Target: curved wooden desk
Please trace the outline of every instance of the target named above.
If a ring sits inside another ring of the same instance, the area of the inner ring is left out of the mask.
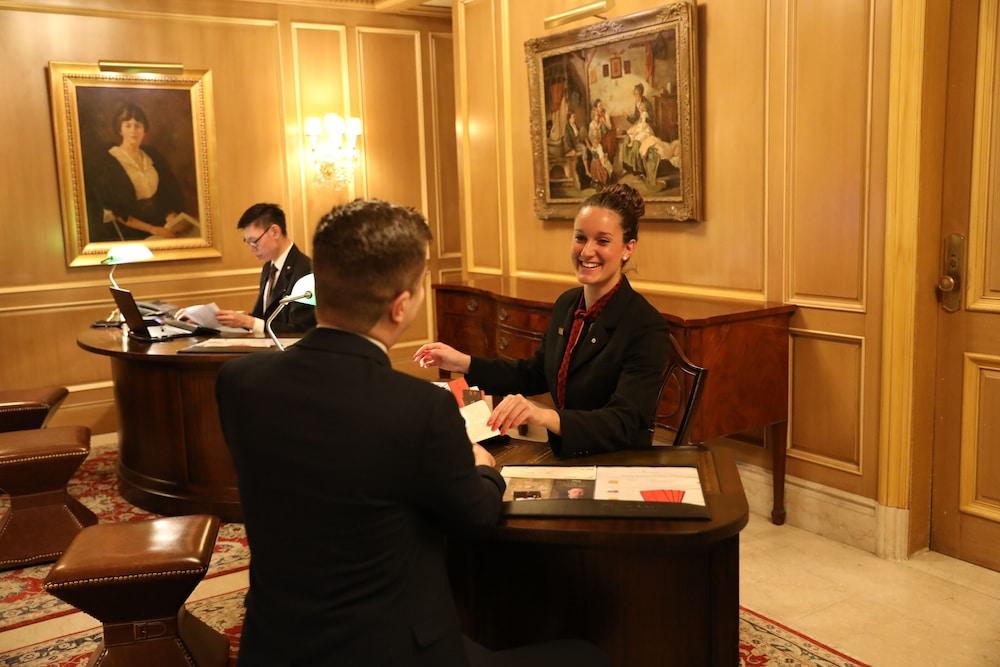
[[[493,650],[545,640],[572,637],[589,639],[610,655],[615,665],[637,667],[648,665],[734,665],[738,663],[739,621],[739,533],[748,521],[748,506],[734,462],[723,452],[712,452],[700,447],[657,447],[649,450],[627,451],[575,459],[570,463],[606,465],[698,464],[711,520],[536,518],[505,518],[493,537],[483,542],[453,542],[450,569],[465,632]],[[561,464],[545,445],[515,442],[491,450],[500,465],[519,463]]]
[[[233,354],[177,354],[179,350],[203,339],[183,338],[161,343],[146,344],[123,336],[118,329],[89,329],[78,335],[78,345],[85,350],[110,357],[116,402],[119,413],[119,489],[124,498],[145,510],[168,515],[210,512],[225,521],[242,521],[236,477],[220,426],[215,396],[215,382],[220,367]]]
[[[788,408],[789,342],[789,320],[795,309],[794,305],[687,298],[667,295],[643,294],[663,316],[671,332],[692,362],[708,369],[700,403],[688,431],[692,443],[766,427],[772,454],[774,485],[772,520],[778,525],[785,521],[784,492]],[[461,282],[434,284],[438,339],[472,355],[513,359],[527,358],[535,351],[550,320],[552,305],[558,296],[573,285],[548,281],[472,274]],[[666,386],[657,412],[666,415],[676,414],[678,396]]]

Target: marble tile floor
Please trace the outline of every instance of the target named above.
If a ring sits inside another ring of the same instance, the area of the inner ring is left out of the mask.
[[[968,667],[1000,665],[1000,574],[932,552],[924,552],[905,562],[892,562],[791,526],[774,526],[763,516],[751,514],[750,522],[741,535],[741,604],[864,662],[877,666]],[[0,652],[94,627],[95,620],[80,612],[0,633]],[[247,587],[246,570],[203,581],[190,598],[196,600]]]
[[[906,666],[976,667],[1000,665],[1000,574],[931,551],[922,552],[907,561],[893,562],[791,526],[774,526],[763,516],[751,514],[750,522],[741,534],[741,604],[864,662],[881,667]]]

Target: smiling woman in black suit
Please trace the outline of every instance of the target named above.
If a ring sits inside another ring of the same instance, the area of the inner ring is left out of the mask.
[[[570,257],[580,286],[564,293],[556,300],[551,320],[538,351],[530,358],[512,363],[473,357],[438,341],[422,346],[413,357],[420,365],[468,374],[468,382],[493,395],[507,395],[495,408],[488,423],[502,435],[522,424],[540,425],[549,431],[549,443],[556,455],[569,456],[650,446],[649,435],[666,361],[667,329],[664,319],[648,301],[632,289],[622,271],[637,246],[638,222],[644,212],[644,201],[635,189],[618,183],[587,198],[575,218]],[[549,391],[555,409],[540,407],[524,397]]]

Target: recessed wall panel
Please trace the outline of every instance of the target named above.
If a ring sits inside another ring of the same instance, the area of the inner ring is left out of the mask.
[[[464,77],[460,84],[464,107],[462,121],[466,140],[463,163],[465,190],[465,221],[467,236],[470,240],[468,264],[471,271],[480,268],[499,271],[501,266],[500,211],[499,207],[501,175],[499,169],[500,141],[496,79],[499,68],[494,19],[494,6],[491,0],[474,1],[460,3],[459,10],[463,15],[462,49],[465,59]]]
[[[871,74],[870,28],[873,14],[870,2],[863,0],[814,0],[790,3],[787,55],[790,81],[787,88],[789,133],[788,218],[791,242],[790,299],[860,308],[864,305],[864,273],[868,160],[868,111]]]
[[[423,149],[422,96],[420,56],[418,33],[409,31],[379,31],[360,27],[357,34],[358,43],[362,107],[364,115],[364,146],[368,196],[424,210],[426,202],[422,179],[425,170]]]
[[[458,167],[455,124],[456,112],[455,97],[453,41],[451,35],[432,33],[430,37],[431,53],[432,101],[436,158],[435,162],[437,217],[435,228],[439,256],[459,255],[461,251],[461,238],[459,208]]]
[[[842,335],[797,331],[792,335],[792,395],[790,455],[824,465],[853,472],[860,472],[861,464],[860,426],[861,422],[863,366],[863,339]]]

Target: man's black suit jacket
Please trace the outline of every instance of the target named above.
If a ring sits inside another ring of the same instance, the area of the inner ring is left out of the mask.
[[[223,431],[235,465],[251,556],[250,583],[239,665],[285,665],[446,666],[467,664],[445,566],[444,537],[446,529],[465,534],[486,532],[498,521],[504,481],[491,467],[476,467],[463,422],[451,393],[392,369],[385,353],[360,335],[329,328],[315,328],[285,352],[256,353],[225,364],[218,377],[217,395]]]
[[[585,327],[571,358],[567,379],[565,409],[559,409],[561,434],[549,433],[549,444],[558,456],[573,456],[632,448],[648,447],[651,443],[650,433],[667,359],[668,330],[662,315],[643,297],[633,290],[624,275],[621,286],[589,328]],[[583,287],[564,292],[555,303],[551,320],[540,346],[531,358],[514,362],[473,357],[467,381],[491,394],[515,394],[536,395],[549,391],[555,404],[557,376],[572,326],[574,311],[579,303]]]
[[[280,299],[290,295],[293,287],[298,280],[312,271],[310,258],[292,244],[281,270],[276,279],[270,306],[264,307],[264,293],[270,271],[271,262],[265,262],[261,272],[258,297],[250,314],[254,317],[266,320],[273,312]],[[314,306],[290,302],[272,323],[272,328],[275,333],[301,333],[316,325]]]

